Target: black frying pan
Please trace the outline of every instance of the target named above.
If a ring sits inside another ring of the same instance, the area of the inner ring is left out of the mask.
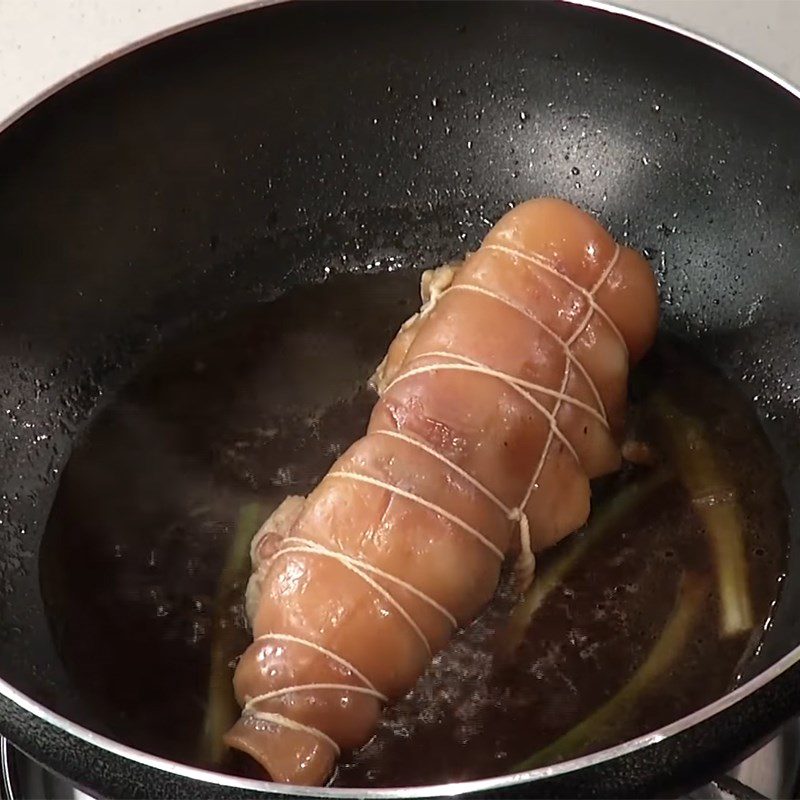
[[[796,93],[743,62],[674,31],[604,9],[552,3],[297,4],[238,13],[143,47],[62,88],[0,134],[0,548],[0,727],[20,748],[68,777],[109,796],[198,796],[284,790],[177,766],[116,744],[76,693],[60,665],[40,598],[38,554],[41,534],[72,441],[93,410],[163,340],[254,299],[268,299],[292,284],[319,280],[323,267],[390,259],[403,266],[435,265],[476,244],[509,203],[542,194],[560,195],[596,213],[618,238],[663,257],[664,324],[706,352],[753,400],[781,460],[789,499],[800,503],[800,419],[795,402],[800,381],[800,104]],[[698,784],[736,759],[800,709],[800,564],[794,547],[780,604],[748,682],[727,698],[651,736],[598,755],[509,779],[465,785],[462,791],[509,796],[623,796],[667,794]],[[371,795],[413,796],[453,792],[434,788]]]

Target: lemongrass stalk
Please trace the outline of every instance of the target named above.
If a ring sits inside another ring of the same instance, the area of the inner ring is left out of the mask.
[[[645,502],[652,498],[655,492],[667,483],[671,476],[667,467],[657,467],[643,478],[626,485],[597,509],[582,534],[573,536],[553,563],[540,574],[535,577],[532,585],[522,600],[513,610],[505,627],[498,636],[497,653],[502,658],[510,658],[522,641],[533,617],[551,592],[558,587],[577,565],[588,549],[609,533],[619,528],[634,511]]]
[[[725,468],[724,457],[716,451],[701,420],[682,411],[662,392],[655,392],[648,401],[665,452],[690,498],[693,509],[700,519],[707,534],[715,566],[720,609],[720,630],[723,637],[735,636],[750,630],[754,625],[745,546],[744,517],[735,488]]]
[[[234,723],[239,714],[239,708],[234,696],[229,662],[231,653],[230,640],[235,631],[226,618],[231,605],[241,593],[241,582],[246,578],[250,568],[250,543],[263,519],[262,509],[258,503],[248,503],[241,508],[236,528],[226,560],[220,575],[213,617],[207,706],[201,730],[200,759],[204,764],[219,765],[225,756],[226,748],[223,741],[223,735]]]
[[[657,641],[645,660],[625,685],[612,697],[591,714],[552,743],[516,765],[512,771],[516,772],[532,769],[568,759],[584,753],[594,745],[609,742],[629,719],[632,712],[645,694],[653,689],[668,673],[681,656],[703,606],[707,585],[704,577],[687,572],[682,579],[674,607],[668,620]]]

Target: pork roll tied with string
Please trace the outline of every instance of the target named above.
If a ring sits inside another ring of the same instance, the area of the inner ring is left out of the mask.
[[[590,510],[590,480],[619,468],[629,366],[642,356],[654,340],[658,313],[656,282],[648,265],[636,252],[618,245],[592,217],[563,201],[542,199],[525,202],[506,214],[462,265],[442,267],[423,276],[423,308],[402,327],[372,380],[380,394],[365,436],[350,447],[307,498],[289,497],[255,536],[252,553],[254,569],[246,600],[255,639],[238,664],[233,685],[243,713],[225,740],[256,759],[274,781],[321,786],[332,773],[340,753],[363,745],[373,733],[383,705],[406,693],[456,629],[472,620],[495,593],[504,559],[513,558],[521,589],[533,578],[534,554],[583,525]]]

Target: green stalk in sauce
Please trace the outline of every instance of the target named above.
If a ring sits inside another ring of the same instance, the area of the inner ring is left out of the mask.
[[[257,503],[248,503],[241,508],[235,532],[227,558],[220,576],[214,610],[207,707],[202,726],[199,753],[202,762],[211,765],[220,765],[227,749],[223,742],[223,735],[235,722],[239,714],[239,708],[233,692],[232,676],[229,664],[231,650],[230,641],[236,632],[226,617],[229,607],[238,601],[242,593],[242,586],[250,571],[250,546],[253,537],[264,518],[263,508]]]
[[[694,511],[701,519],[709,540],[716,569],[721,618],[720,623],[721,635],[725,637],[734,636],[750,630],[754,625],[745,547],[743,514],[733,483],[727,475],[720,455],[716,452],[702,421],[682,411],[662,392],[655,392],[650,396],[648,403],[661,447],[672,464],[678,477],[689,495]]]
[[[707,585],[704,577],[687,572],[682,579],[676,602],[664,629],[646,659],[620,691],[586,718],[555,741],[514,766],[511,772],[523,771],[566,760],[586,752],[594,744],[610,740],[624,726],[643,695],[656,687],[680,657],[704,603]]]
[[[563,551],[544,573],[536,576],[531,587],[523,599],[511,613],[507,626],[499,635],[497,651],[501,658],[511,658],[524,637],[532,619],[547,597],[565,578],[578,563],[587,550],[605,535],[618,528],[635,509],[651,498],[656,491],[667,483],[672,475],[666,467],[657,467],[643,478],[626,485],[597,510],[581,535],[574,536],[567,542]]]

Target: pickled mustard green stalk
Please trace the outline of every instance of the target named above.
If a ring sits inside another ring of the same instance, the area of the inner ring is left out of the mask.
[[[250,546],[253,537],[265,516],[259,503],[248,503],[241,508],[235,532],[227,558],[220,576],[213,617],[213,621],[207,706],[201,731],[200,758],[204,764],[219,765],[227,752],[222,737],[238,718],[240,711],[233,692],[232,673],[229,664],[231,653],[235,652],[237,642],[231,642],[237,631],[226,618],[228,610],[241,596],[241,585],[250,573]]]
[[[572,537],[556,560],[541,575],[537,575],[525,596],[512,612],[506,627],[499,635],[497,651],[502,658],[510,658],[521,643],[533,617],[550,593],[561,584],[568,574],[578,563],[588,549],[608,533],[618,528],[642,504],[652,498],[655,492],[669,481],[671,474],[668,468],[662,466],[656,468],[644,477],[625,486],[598,509],[581,535]]]
[[[745,547],[744,518],[734,485],[725,469],[723,456],[715,450],[704,425],[699,419],[682,411],[662,392],[656,392],[650,397],[649,404],[663,450],[672,463],[678,477],[689,495],[693,509],[702,522],[708,537],[715,566],[720,607],[720,632],[723,637],[735,636],[751,629],[754,625]]]
[[[668,620],[658,639],[645,660],[625,685],[612,697],[590,715],[555,741],[513,767],[513,772],[528,770],[569,759],[585,753],[594,745],[609,742],[624,726],[644,695],[657,686],[660,681],[666,678],[670,670],[681,656],[703,607],[708,583],[702,576],[686,572],[681,581],[675,604]]]

